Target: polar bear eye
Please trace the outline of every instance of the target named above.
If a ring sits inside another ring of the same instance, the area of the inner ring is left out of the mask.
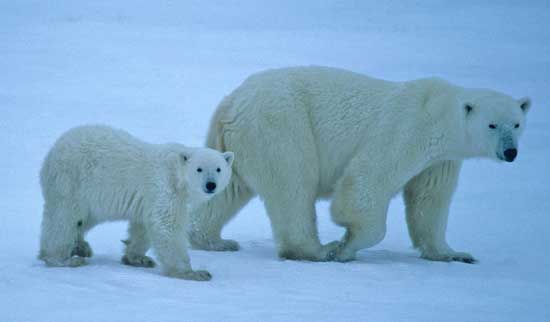
[[[199,171],[199,173],[203,171],[202,168],[198,168],[197,171],[198,173]]]
[[[218,168],[216,170],[218,173],[222,171],[220,170],[222,169]]]
[[[490,124],[489,127],[491,129],[495,129],[498,127],[494,124]]]
[[[519,122],[518,124],[517,122],[514,126],[514,128],[519,128],[520,126]]]

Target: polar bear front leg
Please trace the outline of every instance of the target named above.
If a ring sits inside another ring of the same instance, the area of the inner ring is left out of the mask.
[[[178,207],[171,207],[171,209],[160,209],[156,210],[151,219],[151,224],[149,234],[153,248],[162,266],[164,275],[177,278],[200,281],[207,281],[211,279],[211,275],[209,272],[200,270],[194,271],[191,266],[187,248],[186,234],[182,218],[185,214],[173,209]]]
[[[460,261],[466,263],[473,263],[477,261],[468,253],[454,251],[447,243],[445,237],[448,216],[451,200],[457,184],[461,165],[461,161],[442,161],[426,169],[409,181],[406,185],[404,191],[404,198],[406,206],[406,217],[410,236],[414,247],[420,250],[422,258],[437,261]]]

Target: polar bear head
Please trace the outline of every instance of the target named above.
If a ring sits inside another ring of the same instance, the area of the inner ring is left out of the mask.
[[[488,90],[481,90],[467,90],[468,95],[466,99],[462,104],[463,111],[465,118],[467,140],[474,156],[485,157],[500,161],[505,161],[510,162],[514,161],[518,153],[518,140],[525,127],[525,118],[531,106],[531,102],[529,98],[522,98],[518,100],[504,94]]]

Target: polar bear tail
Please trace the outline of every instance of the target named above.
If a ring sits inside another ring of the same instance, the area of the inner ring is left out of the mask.
[[[238,243],[231,240],[222,240],[221,235],[222,229],[255,194],[245,183],[241,178],[236,170],[234,165],[231,180],[225,189],[210,200],[192,212],[190,222],[189,241],[193,248],[198,249],[218,251],[235,251],[239,249]],[[225,152],[226,148],[224,141],[224,126],[227,122],[226,117],[231,108],[232,102],[231,95],[222,100],[212,118],[206,144],[210,148]],[[236,155],[236,163],[240,156]]]

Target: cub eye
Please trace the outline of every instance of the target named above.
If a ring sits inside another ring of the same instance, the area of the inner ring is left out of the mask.
[[[520,124],[518,123],[514,125],[514,128],[519,128],[520,126]]]
[[[199,173],[203,171],[202,168],[198,168],[197,171],[198,173],[199,171]]]
[[[489,127],[491,129],[495,129],[498,127],[494,124],[490,124]]]
[[[216,170],[218,173],[222,171],[220,170],[222,169],[218,168]]]

